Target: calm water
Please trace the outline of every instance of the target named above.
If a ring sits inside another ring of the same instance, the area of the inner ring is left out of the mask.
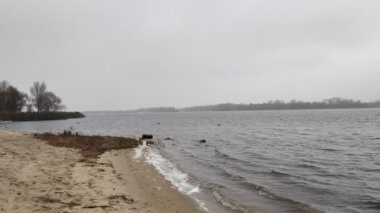
[[[161,140],[160,145],[156,147],[161,155],[169,160],[180,170],[188,174],[192,183],[201,187],[202,191],[199,196],[209,204],[222,203],[230,209],[245,212],[256,210],[267,212],[380,212],[380,109],[365,110],[316,110],[237,112],[146,113],[139,114],[116,112],[86,113],[86,118],[63,121],[27,122],[0,124],[1,129],[31,131],[51,131],[55,132],[71,128],[84,133],[129,136],[137,136],[144,133],[151,133]],[[208,143],[198,143],[202,139],[206,139]],[[172,140],[163,140],[169,136]]]

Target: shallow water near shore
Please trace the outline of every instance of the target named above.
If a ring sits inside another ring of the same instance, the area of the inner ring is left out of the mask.
[[[194,192],[195,196],[207,206],[223,205],[226,211],[249,212],[255,210],[261,212],[380,212],[380,109],[356,109],[354,110],[310,110],[235,112],[198,112],[152,113],[98,112],[85,113],[87,118],[58,121],[26,122],[0,124],[0,129],[21,131],[42,132],[47,131],[56,132],[71,128],[82,133],[121,136],[137,136],[147,132],[153,134],[158,142],[152,149],[155,158],[167,159],[170,165],[167,169],[177,169],[182,174],[186,174],[187,182],[182,182],[199,188],[199,192]],[[199,143],[200,139],[205,139],[207,143]],[[175,181],[184,181],[178,176]]]

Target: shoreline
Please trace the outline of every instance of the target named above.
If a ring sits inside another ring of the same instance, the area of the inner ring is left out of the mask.
[[[30,133],[12,132],[0,130],[0,212],[80,212],[141,212],[203,212],[194,200],[176,190],[153,166],[141,160],[135,159],[133,149],[110,150],[104,153],[97,158],[90,159],[84,158],[76,149],[51,146],[44,141],[36,139]]]
[[[53,111],[49,112],[0,112],[0,123],[2,120],[5,121],[21,122],[24,121],[47,121],[60,120],[75,119],[84,118],[85,116],[83,113],[79,112],[54,111]]]

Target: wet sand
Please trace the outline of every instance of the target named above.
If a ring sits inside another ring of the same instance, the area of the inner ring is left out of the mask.
[[[159,213],[182,212],[200,212],[200,210],[192,199],[180,193],[172,187],[151,165],[133,158],[133,149],[114,150],[106,152],[97,158],[85,158],[75,149],[50,146],[46,142],[36,139],[30,134],[0,131],[0,212],[38,212],[67,213],[76,212],[80,213],[89,212],[108,212],[112,213],[121,212],[155,212]]]

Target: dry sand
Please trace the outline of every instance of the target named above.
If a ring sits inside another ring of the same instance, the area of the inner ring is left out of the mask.
[[[155,212],[159,213],[184,212],[200,212],[199,208],[190,198],[179,193],[150,165],[133,158],[132,150],[115,150],[107,152],[96,159],[84,159],[76,149],[54,147],[49,145],[45,142],[35,139],[29,134],[0,131],[0,212],[38,212],[67,213],[76,212],[80,213],[89,212],[93,213],[102,212]]]

